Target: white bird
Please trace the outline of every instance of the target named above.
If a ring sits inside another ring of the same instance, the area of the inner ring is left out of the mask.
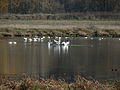
[[[13,44],[17,44],[17,42],[13,42]]]
[[[7,43],[11,44],[17,44],[17,42],[15,42],[10,41],[10,42]]]
[[[13,44],[13,42],[8,42],[9,44]]]
[[[61,40],[61,37],[59,37],[59,40]]]
[[[83,37],[86,39],[88,39],[88,37]]]
[[[45,37],[46,36],[41,37],[44,39]]]
[[[71,43],[69,42],[62,42],[61,44],[65,46],[67,46]]]
[[[32,42],[33,41],[30,37],[29,40],[29,42]]]
[[[99,38],[100,41],[103,39]]]
[[[35,36],[35,38],[38,38],[38,36]]]
[[[59,38],[57,37],[56,35],[55,39]]]
[[[48,49],[52,48],[51,47],[51,43],[52,44],[54,43],[50,41],[52,40],[49,40],[48,45]]]
[[[27,38],[25,36],[24,38],[24,42],[27,42]]]
[[[61,43],[61,37],[59,37],[58,45],[59,44]]]
[[[33,38],[33,41],[36,42],[37,42],[37,38]]]
[[[50,39],[49,35],[48,38],[49,39]]]
[[[68,39],[68,37],[65,37],[65,39]]]
[[[49,40],[48,45],[54,44],[50,41]]]
[[[41,41],[42,40],[46,37],[42,36],[44,37],[41,37]]]
[[[57,43],[59,41],[55,40],[53,41]]]
[[[90,39],[93,40],[93,38]]]
[[[62,41],[58,40],[60,41],[54,40],[54,42],[58,45],[60,45],[60,42]]]

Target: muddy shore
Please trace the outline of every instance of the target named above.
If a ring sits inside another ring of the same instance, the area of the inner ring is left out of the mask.
[[[90,29],[79,28],[65,29],[44,29],[34,28],[30,29],[18,28],[0,28],[0,37],[22,37],[24,36],[28,37],[37,36],[35,35],[40,36],[48,36],[53,37],[57,36],[66,37],[120,37],[120,30],[108,29],[102,29],[98,30]]]

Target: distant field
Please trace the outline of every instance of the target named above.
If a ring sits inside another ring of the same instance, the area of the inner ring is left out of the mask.
[[[70,20],[0,20],[0,28],[8,28],[6,27],[13,28],[39,28],[43,29],[41,28],[46,29],[65,29],[69,28],[67,29],[76,28],[91,28],[106,29],[120,29],[120,21],[86,21]]]

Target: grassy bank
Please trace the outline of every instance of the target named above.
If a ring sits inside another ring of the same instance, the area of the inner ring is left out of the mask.
[[[3,78],[4,77],[0,78],[0,89],[3,90],[118,90],[120,89],[120,85],[118,81],[117,83],[115,82],[107,82],[101,83],[95,80],[88,80],[82,77],[78,76],[76,76],[74,82],[70,82],[70,83],[67,82],[63,79],[55,80],[51,78],[47,79],[40,78],[40,79],[24,78],[18,79],[16,80],[8,78],[9,77]]]
[[[120,21],[86,21],[70,20],[0,20],[0,36],[17,36],[15,37],[24,36],[36,36],[34,35],[43,36],[52,36],[50,37],[58,36],[79,37],[86,37],[84,36],[93,37],[120,37]]]
[[[0,15],[0,19],[4,19],[19,20],[120,20],[120,13],[118,12],[81,12],[77,13],[75,12],[73,13],[62,13],[50,14],[40,13],[34,14],[36,13],[32,14],[2,14]]]

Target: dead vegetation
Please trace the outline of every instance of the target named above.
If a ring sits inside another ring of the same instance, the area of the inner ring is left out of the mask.
[[[66,37],[64,36],[73,37],[105,37],[120,37],[120,22],[118,21],[85,21],[69,20],[37,20],[12,20],[14,21],[8,20],[1,20],[0,25],[0,36],[19,36],[17,37],[24,36],[36,36],[34,35],[43,36],[49,36],[53,37],[55,36],[59,36]]]
[[[91,37],[120,37],[120,22],[118,21],[85,21],[69,20],[60,20],[62,21],[54,20],[32,20],[28,21],[24,20],[16,20],[10,21],[12,20],[1,20],[0,25],[0,34],[1,38],[3,35],[4,37],[8,36],[12,37],[13,36],[17,37],[26,36],[36,36],[34,35],[43,36],[49,36],[53,37],[55,36],[59,36],[66,37],[64,36],[73,37],[86,37],[84,36]]]
[[[0,78],[0,89],[3,90],[118,90],[120,89],[119,87],[119,83],[115,84],[117,83],[108,84],[110,83],[104,83],[104,84],[99,82],[95,80],[88,80],[82,77],[78,76],[76,76],[74,82],[69,82],[69,83],[67,82],[63,79],[61,79],[55,80],[51,78],[47,79],[40,78],[38,79],[26,78],[22,78],[18,80],[14,80],[9,78]]]
[[[3,37],[8,37],[6,36],[13,37],[19,37],[26,36],[31,37],[36,35],[39,36],[49,36],[53,37],[58,36],[67,37],[65,36],[70,37],[87,37],[85,36],[90,37],[120,37],[120,30],[104,29],[100,30],[88,29],[80,28],[64,29],[44,29],[40,28],[42,29],[38,28],[40,29],[35,28],[31,29],[15,28],[0,28],[0,36]]]

